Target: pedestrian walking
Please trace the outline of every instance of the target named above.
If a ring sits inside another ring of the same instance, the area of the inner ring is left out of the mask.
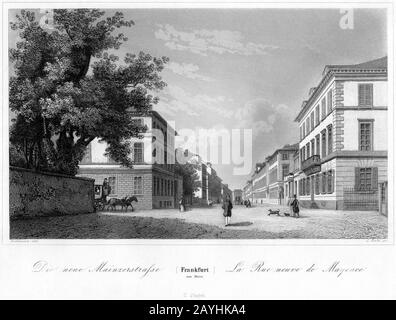
[[[223,202],[223,206],[222,207],[223,211],[223,215],[225,218],[225,226],[228,226],[231,220],[233,206],[231,201],[229,197],[227,196]]]
[[[294,195],[294,198],[292,202],[291,201],[291,206],[293,210],[293,217],[299,218],[300,217],[299,212],[300,211],[299,206],[299,202],[296,195]]]

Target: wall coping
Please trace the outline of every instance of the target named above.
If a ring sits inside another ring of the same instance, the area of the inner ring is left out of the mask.
[[[35,173],[49,176],[56,177],[67,178],[71,179],[80,180],[90,181],[94,182],[95,180],[91,178],[81,177],[65,175],[66,174],[55,173],[51,172],[41,171],[19,167],[13,166],[9,166],[9,170],[12,171],[17,171]]]

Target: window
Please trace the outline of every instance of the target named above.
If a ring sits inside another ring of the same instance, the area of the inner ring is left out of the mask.
[[[321,102],[321,113],[322,121],[326,116],[326,101],[324,98]]]
[[[372,126],[373,128],[373,120],[359,120],[359,150],[364,151],[371,151],[372,149],[373,131]]]
[[[359,84],[358,87],[358,103],[359,107],[372,107],[373,105],[373,84]]]
[[[303,130],[302,128],[303,133],[303,137],[307,136],[306,135],[305,121],[302,125]]]
[[[310,156],[310,144],[309,142],[306,146],[306,158],[308,159]]]
[[[112,195],[116,194],[116,177],[112,176],[114,177],[108,177],[108,181],[110,189],[110,190],[109,194]]]
[[[316,141],[316,154],[319,155],[320,155],[320,134],[318,134],[315,139]]]
[[[157,180],[155,176],[153,179],[153,196],[156,196],[156,188]]]
[[[289,156],[289,154],[287,153],[283,153],[282,156],[282,160],[288,160]]]
[[[311,154],[312,156],[316,154],[315,151],[315,139],[312,139],[311,142]]]
[[[319,105],[317,105],[315,109],[315,118],[316,126],[319,124],[320,120],[320,114]]]
[[[160,189],[161,187],[160,195],[163,196],[164,194],[164,181],[165,180],[161,179],[161,185]]]
[[[144,125],[143,119],[141,118],[134,118],[132,121],[133,125],[136,127],[140,127]]]
[[[143,143],[134,143],[133,152],[134,150],[134,162],[137,163],[142,163],[144,162],[143,151]]]
[[[327,177],[327,193],[333,193],[334,191],[334,170],[330,170],[329,172],[328,170]]]
[[[283,164],[282,167],[282,181],[289,173],[289,164]]]
[[[326,130],[323,130],[322,133],[322,158],[326,157]]]
[[[319,187],[320,187],[319,182],[319,174],[316,174],[315,177],[315,193],[317,196],[320,192]]]
[[[306,137],[309,133],[309,124],[308,117],[305,121],[305,131],[306,129],[305,135]]]
[[[139,195],[143,194],[143,182],[142,177],[134,177],[134,193],[135,195]]]
[[[323,174],[322,172],[322,188],[321,193],[324,194],[326,193],[327,185],[326,186],[327,182],[327,176],[325,171]]]
[[[310,180],[309,176],[306,180],[306,194],[309,195],[310,195],[311,192],[310,187]]]
[[[303,138],[302,130],[302,126],[300,126],[299,130],[300,128],[300,140],[304,139]]]
[[[376,167],[369,167],[365,168],[355,168],[355,188],[358,190],[376,190],[378,185],[378,168]]]
[[[332,125],[329,125],[327,128],[327,132],[328,140],[327,138],[328,144],[328,154],[332,153]]]
[[[333,97],[333,93],[331,89],[330,89],[327,95],[327,112],[328,114],[331,113],[332,109]]]
[[[312,112],[310,118],[311,124],[310,129],[311,127],[311,132],[313,130],[315,126],[314,119],[314,112]]]

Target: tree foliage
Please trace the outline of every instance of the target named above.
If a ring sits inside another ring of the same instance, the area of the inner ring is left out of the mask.
[[[146,128],[133,121],[130,111],[142,116],[159,100],[149,93],[161,89],[166,85],[159,74],[169,59],[165,57],[157,58],[145,53],[133,54],[127,53],[122,63],[117,56],[108,52],[118,49],[127,39],[123,33],[114,34],[115,30],[125,27],[130,27],[135,23],[124,19],[123,14],[119,12],[110,17],[105,17],[105,12],[100,10],[80,9],[70,10],[56,9],[53,16],[54,28],[49,31],[40,26],[33,12],[22,10],[11,25],[11,29],[19,31],[20,41],[16,43],[16,48],[10,49],[10,58],[14,66],[15,74],[10,79],[10,109],[16,114],[10,129],[10,141],[12,145],[13,154],[19,154],[18,161],[22,159],[27,167],[54,171],[75,175],[89,143],[96,138],[106,142],[108,146],[106,152],[111,158],[125,166],[132,167],[129,155],[131,151],[130,138],[141,137]]]
[[[176,162],[175,165],[175,173],[179,175],[183,178],[183,195],[187,197],[189,197],[193,195],[195,191],[197,191],[200,185],[199,184],[199,177],[197,172],[198,168],[197,164],[187,162],[187,163],[183,164]]]

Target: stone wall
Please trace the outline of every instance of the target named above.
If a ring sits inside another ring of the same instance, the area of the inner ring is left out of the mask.
[[[22,168],[10,167],[9,188],[9,210],[10,218],[15,218],[23,216],[65,215],[71,214],[90,213],[94,212],[94,182],[92,179],[72,177],[53,173],[39,172]]]

